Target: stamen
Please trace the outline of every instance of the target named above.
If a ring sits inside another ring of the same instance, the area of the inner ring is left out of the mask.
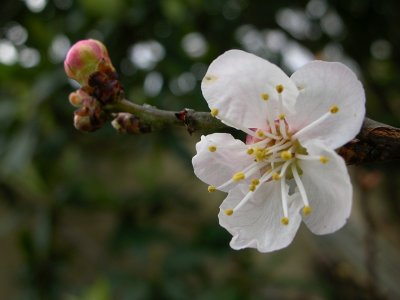
[[[256,188],[256,185],[251,184],[250,186],[249,184],[249,191],[254,192]]]
[[[287,200],[286,183],[284,178],[282,178],[281,183],[281,194],[282,206],[283,210],[284,218],[281,219],[282,224],[287,225],[289,221],[288,218],[288,211]],[[287,222],[285,223],[282,221],[285,219],[285,217]]]
[[[276,167],[278,168],[272,169],[264,173],[260,179],[259,178],[260,184],[261,184],[268,181],[271,178],[281,169],[281,166]]]
[[[277,84],[276,89],[278,93],[278,110],[281,115],[283,110],[283,108],[282,110],[283,106],[283,102],[282,93],[284,89],[283,85],[278,85]]]
[[[265,136],[264,132],[262,130],[258,130],[257,132],[257,136],[260,138],[264,138]]]
[[[256,179],[252,179],[251,184],[256,186],[259,185],[260,181],[259,179],[255,178]]]
[[[218,148],[214,145],[210,145],[208,148],[209,151],[211,152],[215,152],[217,149]]]
[[[248,148],[246,152],[247,154],[252,155],[254,152],[254,148]]]
[[[269,133],[264,131],[260,129],[256,132],[256,137],[260,138],[264,138],[267,137],[271,139],[280,140],[281,138],[281,137],[274,134]]]
[[[219,114],[219,110],[215,108],[211,109],[211,113],[210,111],[211,115],[211,116],[215,117]]]
[[[268,152],[276,152],[281,150],[287,148],[292,145],[292,143],[291,141],[287,141],[284,139],[283,139],[278,143],[277,143],[273,146],[272,147],[268,147]]]
[[[262,93],[261,96],[262,100],[267,101],[269,98],[269,94],[267,93]]]
[[[305,215],[309,215],[312,211],[311,207],[309,206],[304,206],[303,209],[303,214]]]
[[[324,121],[328,118],[335,114],[330,111],[328,111],[328,112],[324,114],[319,118],[313,122],[304,127],[293,135],[292,138],[293,140],[298,138],[298,136],[318,126]]]
[[[294,163],[291,167],[293,176],[295,180],[296,184],[298,188],[302,199],[305,207],[309,207],[309,204],[305,189],[303,184],[298,173],[297,168]],[[309,214],[311,211],[312,210],[309,210]]]
[[[338,106],[334,105],[332,107],[331,105],[330,111],[332,114],[336,114],[339,110]]]
[[[276,86],[276,90],[280,95],[284,90],[284,86],[281,84],[280,84]]]
[[[217,76],[213,75],[206,75],[204,78],[205,82],[209,83],[213,82],[217,80]]]
[[[303,160],[315,161],[318,160],[322,163],[325,164],[329,162],[329,158],[325,156],[321,155],[321,156],[297,154],[294,156],[298,159]]]
[[[250,186],[249,191],[245,196],[236,206],[237,207],[234,207],[233,211],[235,211],[239,210],[242,206],[250,200],[253,195],[253,190],[252,192],[251,188]],[[254,185],[254,191],[256,187]]]
[[[249,135],[256,138],[260,138],[257,134],[257,133],[252,130],[245,127],[235,122],[219,116],[219,119],[222,120],[225,124],[230,125],[230,126],[240,130]],[[268,133],[264,133],[265,135],[266,136],[272,139],[279,140],[281,139],[281,137]]]
[[[287,160],[291,159],[292,157],[292,153],[288,151],[282,151],[280,155],[282,159]]]
[[[271,164],[271,167],[274,168],[274,164],[277,163],[285,162],[285,160],[281,159],[278,154],[277,156],[275,152],[273,156],[268,156],[268,158],[266,160],[267,163]]]
[[[282,225],[283,225],[287,226],[289,223],[289,219],[287,217],[283,217],[281,220]]]
[[[322,164],[325,164],[329,162],[329,158],[325,156],[320,156],[319,159]]]
[[[281,179],[281,178],[279,174],[279,173],[276,172],[272,175],[272,179],[276,181]]]
[[[285,114],[280,114],[278,117],[279,120],[284,120],[285,118]]]
[[[233,214],[233,210],[231,209],[227,209],[223,212],[228,216],[231,216]]]
[[[210,192],[211,193],[216,191],[216,187],[211,185],[209,186],[208,187],[208,192]]]
[[[274,135],[278,134],[277,133],[275,126],[274,117],[272,114],[272,109],[270,109],[269,104],[268,102],[267,102],[269,98],[269,94],[265,93],[263,93],[262,92],[261,97],[266,103],[266,106],[267,122],[270,128],[272,134]]]
[[[234,182],[235,181],[239,181],[245,179],[245,174],[242,172],[238,172],[234,174],[232,178]]]
[[[270,128],[272,134],[275,135],[277,134],[277,131],[275,125],[274,118],[272,114],[272,110],[267,106],[267,121]]]
[[[254,162],[248,166],[243,170],[233,175],[229,180],[217,187],[216,188],[216,189],[221,190],[225,189],[228,186],[234,182],[237,182],[247,177],[252,175],[259,170],[264,167],[268,163],[263,163],[261,164],[257,162]]]
[[[284,119],[281,119],[280,117],[279,122],[279,126],[280,132],[282,136],[284,139],[288,139],[288,137],[286,129],[286,125]]]
[[[261,161],[265,160],[266,156],[267,158],[267,153],[266,149],[262,149],[258,148],[257,150],[256,148],[255,154],[255,158],[257,162],[261,162]]]
[[[281,178],[285,176],[286,170],[291,163],[293,163],[294,160],[289,160],[287,161],[286,161],[283,165],[279,174],[280,179]]]

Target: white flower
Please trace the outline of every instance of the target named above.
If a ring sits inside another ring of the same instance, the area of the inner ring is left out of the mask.
[[[351,70],[339,63],[316,61],[309,63],[289,77],[278,67],[256,56],[239,50],[231,50],[218,57],[210,66],[202,82],[202,91],[213,115],[228,125],[247,133],[246,144],[226,133],[216,133],[204,136],[196,146],[197,153],[193,160],[195,174],[209,185],[209,191],[222,190],[230,193],[222,204],[219,216],[220,224],[233,235],[230,245],[235,249],[252,247],[264,252],[278,250],[290,244],[302,220],[314,234],[327,234],[335,231],[344,225],[350,214],[352,199],[352,187],[344,161],[334,150],[352,139],[359,132],[365,113],[365,97],[363,87]]]

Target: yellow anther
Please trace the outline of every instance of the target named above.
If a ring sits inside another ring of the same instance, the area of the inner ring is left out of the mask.
[[[216,191],[216,187],[211,185],[209,186],[208,187],[208,192],[210,192],[211,193]]]
[[[257,162],[263,161],[265,159],[267,154],[265,149],[257,149],[255,152],[255,158]]]
[[[272,176],[272,179],[275,180],[280,180],[281,178],[279,174],[280,173],[275,172]]]
[[[214,145],[212,145],[208,147],[208,150],[211,152],[215,152],[217,149],[218,148]]]
[[[334,114],[338,112],[339,110],[339,109],[336,105],[332,105],[334,106],[331,106],[330,111],[333,115]]]
[[[304,206],[303,209],[303,214],[305,215],[309,215],[312,211],[311,207],[309,206]]]
[[[261,97],[264,101],[267,101],[269,98],[269,94],[265,93],[263,93],[262,92]]]
[[[261,130],[258,130],[257,132],[257,136],[260,138],[264,138],[265,137],[265,133]]]
[[[284,89],[283,85],[280,84],[276,86],[276,90],[278,93],[282,93]]]
[[[259,179],[255,178],[251,180],[251,184],[256,186],[260,183]]]
[[[247,149],[246,153],[247,151],[247,154],[252,155],[254,153],[254,149],[252,148],[248,148],[250,149]]]
[[[212,109],[211,110],[211,114],[214,118],[215,117],[218,115],[219,111],[218,109],[214,108]]]
[[[234,181],[239,181],[245,179],[245,174],[242,172],[238,172],[234,174],[232,178]]]
[[[249,191],[250,191],[254,192],[256,188],[256,185],[251,184],[249,187]]]
[[[227,216],[231,216],[233,213],[233,209],[227,209],[224,211]]]
[[[329,162],[329,158],[325,156],[320,156],[320,158],[319,159],[321,163],[325,164]]]
[[[209,83],[214,81],[218,78],[216,76],[212,75],[207,75],[204,77],[205,78],[203,79]]]
[[[277,117],[281,120],[284,120],[285,119],[285,115],[283,114],[281,114]]]
[[[281,223],[286,226],[287,225],[289,224],[289,219],[287,217],[283,217],[281,220]]]
[[[282,159],[287,160],[291,159],[292,157],[292,153],[288,151],[282,151],[280,156],[281,156]]]

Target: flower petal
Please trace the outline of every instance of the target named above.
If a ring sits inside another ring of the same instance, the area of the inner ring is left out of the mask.
[[[222,133],[215,133],[206,136],[202,136],[200,141],[196,145],[197,154],[193,157],[192,162],[196,176],[208,184],[215,186],[219,186],[231,179],[236,172],[243,171],[243,169],[253,163],[253,158],[246,152],[248,148],[242,141],[233,138],[230,134]],[[228,191],[235,182],[222,189],[224,191]],[[215,151],[211,152],[209,147],[215,147]]]
[[[310,139],[319,139],[327,146],[335,149],[341,146],[353,138],[360,130],[365,114],[365,99],[364,90],[360,82],[349,68],[342,64],[333,62],[314,61],[306,65],[294,73],[291,78],[296,84],[300,90],[295,106],[295,114],[288,115],[287,119],[291,129],[297,131],[307,126],[315,121],[328,112],[333,105],[338,107],[338,112],[330,115],[322,122],[309,130],[305,130],[303,134],[299,134],[298,139],[302,143]]]
[[[303,217],[303,220],[314,234],[326,234],[334,232],[344,225],[351,212],[352,200],[352,187],[348,173],[343,159],[337,154],[319,142],[310,142],[306,147],[310,155],[321,155],[327,158],[328,162],[324,164],[317,160],[300,160],[299,165],[303,172],[301,179],[304,185],[310,204],[312,211],[309,215]]]
[[[272,115],[276,120],[278,115],[293,107],[298,91],[295,85],[285,73],[275,65],[261,58],[249,53],[239,50],[230,50],[220,56],[212,62],[202,82],[202,92],[211,109],[218,109],[220,118],[228,124],[235,126],[228,121],[230,120],[247,128],[265,128],[267,124],[267,110],[269,109]],[[279,113],[278,93],[276,89],[277,85],[282,85],[284,89],[282,93],[285,111]]]
[[[232,248],[237,250],[248,247],[255,248],[261,252],[271,252],[288,246],[292,241],[296,233],[301,222],[301,218],[299,211],[301,205],[301,201],[293,201],[294,197],[289,197],[289,225],[284,225],[280,222],[283,215],[280,192],[280,182],[270,182],[259,187],[254,193],[253,197],[239,209],[229,216],[225,214],[225,210],[234,208],[243,198],[248,191],[246,186],[242,185],[237,187],[230,192],[227,197],[221,205],[219,216],[220,225],[228,230],[233,236],[230,245]]]

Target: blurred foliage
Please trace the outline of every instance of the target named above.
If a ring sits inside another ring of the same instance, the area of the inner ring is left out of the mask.
[[[210,195],[192,173],[191,160],[198,135],[190,137],[182,129],[170,130],[148,136],[118,136],[110,126],[92,134],[78,133],[72,126],[72,109],[67,102],[68,94],[77,87],[64,76],[62,63],[69,46],[80,39],[95,38],[105,42],[130,99],[173,110],[188,107],[200,110],[208,109],[200,91],[200,81],[209,63],[224,51],[233,48],[241,48],[274,61],[290,73],[311,59],[342,61],[353,69],[366,86],[368,115],[374,119],[399,127],[400,120],[400,2],[393,0],[302,1],[198,0],[113,0],[29,0],[19,1],[3,0],[0,15],[0,235],[2,247],[0,261],[0,296],[5,299],[218,299],[377,299],[382,292],[394,299],[400,296],[399,286],[391,283],[400,280],[400,274],[389,266],[400,266],[398,251],[391,255],[384,254],[400,247],[398,234],[400,209],[398,163],[367,166],[356,170],[356,184],[372,171],[382,175],[381,184],[363,184],[370,193],[358,193],[351,224],[342,232],[353,228],[354,238],[346,239],[338,233],[329,238],[328,249],[325,238],[312,237],[304,230],[289,248],[276,253],[261,255],[252,250],[234,251],[229,248],[230,235],[218,226],[217,213],[223,194]],[[366,200],[371,202],[379,247],[389,269],[377,262],[378,278],[375,283],[380,290],[369,292],[364,265],[363,234],[365,227],[359,207]]]

